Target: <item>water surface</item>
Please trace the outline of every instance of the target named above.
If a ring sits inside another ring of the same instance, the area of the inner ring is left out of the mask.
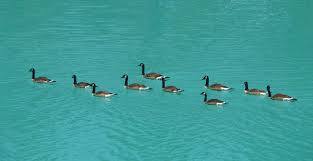
[[[231,160],[306,161],[313,160],[312,86],[313,80],[312,70],[313,22],[310,17],[313,13],[313,3],[308,0],[298,1],[294,0],[288,1],[252,0],[196,1],[134,0],[130,2],[109,0],[105,1],[69,0],[44,1],[40,0],[18,1],[2,0],[0,4],[0,63],[1,71],[0,88],[0,157],[2,161],[83,160],[93,161],[108,160],[195,160]],[[270,83],[273,93],[280,92],[297,97],[300,101],[292,103],[273,101],[265,97],[246,96],[243,92],[243,81],[249,81],[250,87],[263,88]],[[146,63],[146,71],[162,72],[172,78],[166,83],[185,89],[184,94],[177,96],[160,91],[161,82],[142,79],[138,65],[142,62]],[[99,90],[108,90],[119,94],[109,99],[96,98],[91,95],[90,89],[73,89],[71,74],[77,74],[79,81],[97,82]],[[215,92],[204,89],[201,79],[204,74],[208,74],[212,82],[224,83],[234,88],[232,92]],[[123,88],[121,76],[125,73],[129,74],[130,82],[144,83],[154,89],[149,92],[128,91]],[[31,67],[37,68],[37,75],[47,76],[57,81],[54,85],[35,84],[30,81],[31,75],[28,71]],[[207,106],[202,103],[201,91],[207,91],[209,98],[219,98],[230,103],[222,107]]]

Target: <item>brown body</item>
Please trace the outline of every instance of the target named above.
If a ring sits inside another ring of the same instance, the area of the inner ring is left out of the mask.
[[[293,97],[283,94],[281,94],[279,93],[272,96],[270,89],[270,88],[269,84],[267,87],[268,94],[268,98],[269,96],[272,100],[287,101],[296,101],[297,99]]]
[[[148,73],[142,76],[147,79],[154,79],[152,80],[156,79],[160,79],[164,76],[158,73]]]
[[[271,97],[271,99],[276,100],[282,100],[280,101],[288,100],[292,99],[292,97],[284,94],[279,94],[281,93],[277,94],[276,94]]]
[[[207,100],[205,103],[209,105],[219,105],[224,104],[224,101],[222,101],[218,99],[209,99],[211,100]]]
[[[141,66],[142,69],[141,73],[144,78],[148,79],[157,80],[155,79],[160,80],[162,78],[169,78],[165,76],[164,76],[161,74],[153,72],[147,73],[145,73],[145,64],[141,63],[137,66]]]
[[[125,78],[124,87],[128,89],[139,90],[148,90],[152,88],[146,86],[142,84],[135,83],[131,84],[128,84],[128,76],[129,75],[125,74],[120,78]]]
[[[77,83],[77,79],[76,75],[74,75],[72,76],[73,80],[73,86],[77,88],[86,88],[91,86],[92,84],[85,82],[81,82]]]
[[[56,81],[50,79],[46,77],[41,77],[43,76],[39,77],[35,77],[35,70],[36,69],[32,68],[28,71],[32,72],[32,81],[38,83],[52,83]]]
[[[80,82],[76,84],[74,84],[74,87],[79,88],[86,88],[91,86],[92,85],[86,82]]]
[[[172,86],[167,86],[163,88],[163,91],[168,92],[175,93],[179,92],[180,89],[176,88],[178,87]]]
[[[99,92],[96,92],[92,95],[96,96],[101,97],[109,97],[114,95],[116,95],[110,92],[104,91],[97,91]]]
[[[226,86],[221,84],[214,84],[212,85],[211,85],[207,87],[208,89],[220,91],[227,90],[230,88]]]
[[[161,78],[162,82],[162,90],[166,92],[175,93],[180,93],[184,91],[184,90],[181,89],[174,86],[166,86],[165,83],[165,78]]]
[[[127,86],[126,87],[126,88],[136,90],[141,90],[148,89],[150,88],[146,86],[141,84],[134,83],[132,84],[131,84]]]
[[[38,77],[31,80],[34,82],[39,83],[50,83],[51,80],[46,77]]]
[[[256,88],[252,89],[249,89],[248,82],[244,82],[244,86],[245,86],[244,90],[245,94],[254,95],[258,95],[256,96],[261,95],[266,95],[266,91],[264,90],[254,89]]]
[[[250,90],[245,90],[245,93],[251,95],[266,95],[266,91],[265,90],[253,89],[248,89]]]
[[[209,89],[219,91],[223,91],[230,90],[231,88],[221,84],[215,84],[209,85],[209,78],[206,74],[202,79],[203,80],[205,80],[205,87]]]
[[[201,95],[204,95],[204,100],[202,101],[206,104],[211,105],[222,105],[226,103],[226,102],[223,101],[218,99],[213,99],[207,100],[207,93],[203,92],[202,91]]]
[[[96,93],[96,86],[97,88],[96,84],[92,83],[92,88],[93,86],[92,93],[93,95],[99,97],[109,97],[114,95],[118,95],[117,94],[105,91],[97,91]]]

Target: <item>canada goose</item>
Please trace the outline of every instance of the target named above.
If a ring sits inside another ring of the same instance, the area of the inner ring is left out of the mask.
[[[206,92],[202,92],[201,95],[204,95],[204,102],[209,105],[222,105],[226,103],[226,102],[216,99],[213,99],[207,100],[207,93]]]
[[[142,84],[135,83],[131,84],[128,84],[128,76],[129,75],[125,74],[120,78],[125,78],[125,82],[124,84],[125,88],[129,89],[138,90],[148,90],[152,88],[146,86]]]
[[[205,83],[205,87],[209,89],[213,90],[222,91],[228,90],[232,89],[228,87],[221,84],[215,84],[209,85],[209,78],[206,74],[202,79],[203,80],[207,81]]]
[[[118,95],[117,94],[105,91],[97,91],[96,93],[96,87],[97,87],[95,83],[92,83],[92,88],[93,86],[92,93],[94,96],[103,97],[109,97],[114,95]]]
[[[149,79],[155,79],[160,80],[162,78],[169,78],[169,77],[161,75],[162,74],[152,72],[148,73],[145,73],[145,64],[141,63],[137,66],[141,66],[142,70],[142,74],[144,78]]]
[[[244,82],[245,87],[244,91],[246,94],[255,95],[266,95],[266,91],[265,90],[253,89],[249,89],[248,84],[248,82]]]
[[[270,89],[270,87],[268,84],[267,89],[268,93],[268,97],[269,97],[273,100],[288,101],[296,101],[297,99],[293,97],[283,94],[276,94],[272,96]]]
[[[73,86],[77,88],[86,88],[91,86],[91,84],[86,82],[81,82],[77,83],[77,76],[75,75],[72,76],[73,80]]]
[[[166,81],[164,77],[161,78],[162,82],[162,87],[163,91],[168,92],[175,93],[179,93],[185,91],[174,86],[165,86],[165,81]]]
[[[36,79],[35,74],[35,70],[36,69],[32,68],[28,71],[31,72],[32,72],[32,81],[38,83],[51,83],[56,82],[56,81],[49,79],[46,77],[37,77]]]

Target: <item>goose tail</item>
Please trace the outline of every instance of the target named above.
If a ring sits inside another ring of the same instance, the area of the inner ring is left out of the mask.
[[[297,101],[297,99],[295,98],[291,98],[290,102],[291,101]]]
[[[118,94],[114,93],[111,93],[105,96],[106,97],[110,97]]]
[[[223,87],[222,90],[229,91],[229,90],[233,90],[233,88],[229,87]]]
[[[149,87],[145,87],[143,88],[139,89],[141,90],[151,90],[153,88]]]
[[[57,82],[54,80],[50,80],[47,82],[52,83]]]
[[[181,89],[178,89],[177,92],[183,92],[185,90]]]

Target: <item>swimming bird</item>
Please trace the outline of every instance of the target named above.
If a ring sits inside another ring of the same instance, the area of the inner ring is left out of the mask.
[[[162,83],[162,87],[163,91],[173,93],[180,93],[184,91],[184,90],[178,88],[174,86],[165,86],[165,81],[166,81],[164,77],[161,78]]]
[[[77,88],[86,88],[91,86],[91,84],[86,82],[81,82],[77,83],[77,76],[75,75],[72,76],[73,80],[73,86]]]
[[[202,92],[201,95],[204,95],[204,103],[208,104],[209,105],[222,105],[227,103],[224,101],[222,101],[218,99],[213,99],[207,100],[207,93],[206,92]]]
[[[142,70],[142,71],[141,75],[142,74],[144,78],[149,79],[155,79],[160,80],[162,78],[170,78],[168,77],[158,73],[153,72],[147,73],[145,73],[145,64],[141,63],[137,66],[141,66]]]
[[[131,84],[128,84],[128,76],[129,75],[125,74],[120,78],[125,78],[124,87],[128,89],[139,90],[147,90],[151,89],[151,88],[142,84],[135,83]]]
[[[248,84],[248,82],[244,82],[245,87],[244,91],[246,94],[255,95],[266,95],[266,91],[265,90],[253,89],[249,89]]]
[[[52,83],[57,81],[49,79],[46,77],[44,77],[40,76],[42,77],[37,77],[36,79],[35,74],[35,70],[36,69],[32,68],[28,71],[31,72],[32,72],[32,81],[38,83]]]
[[[293,97],[283,94],[281,94],[279,93],[272,96],[270,89],[270,87],[268,84],[267,89],[268,93],[268,97],[269,97],[273,100],[288,101],[296,101],[297,99]]]
[[[209,85],[209,78],[206,74],[202,79],[203,80],[207,81],[205,83],[205,87],[212,90],[223,91],[230,90],[231,88],[221,84],[215,84]]]
[[[105,91],[97,91],[96,93],[96,87],[97,87],[95,83],[92,83],[93,90],[92,88],[92,93],[94,96],[103,97],[109,97],[114,95],[118,95],[115,93],[113,93]]]

